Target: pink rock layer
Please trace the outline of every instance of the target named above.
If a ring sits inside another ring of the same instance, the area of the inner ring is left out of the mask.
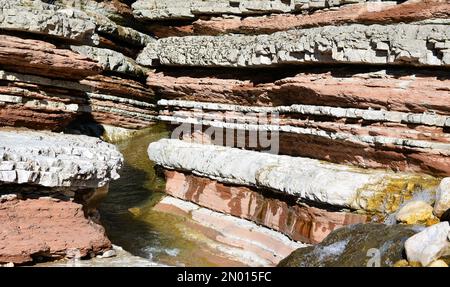
[[[39,40],[23,39],[16,37],[4,35],[0,35],[0,65],[5,69],[18,72],[43,76],[49,76],[53,78],[60,78],[77,80],[92,75],[99,74],[102,70],[101,66],[94,61],[69,50],[59,49],[52,44]]]
[[[187,71],[183,73],[150,73],[146,84],[164,99],[173,99],[203,102],[223,103],[250,106],[277,106],[299,104],[329,106],[345,108],[382,109],[394,111],[419,113],[428,112],[450,115],[450,107],[448,99],[450,91],[450,74],[446,72],[435,73],[424,71],[415,71],[414,75],[391,71],[379,73],[358,73],[348,69],[336,69],[332,72],[324,71],[301,73],[276,79],[278,71],[261,71],[256,74],[251,74],[216,71],[213,77],[211,72],[205,71]]]
[[[429,19],[445,19],[450,17],[450,4],[444,0],[422,0],[420,1],[412,0],[397,5],[391,2],[367,3],[344,5],[338,9],[325,11],[320,10],[311,14],[304,15],[284,14],[277,14],[266,16],[262,16],[239,18],[221,18],[199,19],[191,24],[166,26],[158,24],[153,24],[148,27],[148,31],[152,33],[159,38],[174,36],[201,35],[217,35],[230,33],[245,34],[266,34],[298,28],[305,28],[330,25],[343,25],[353,23],[367,24],[404,23],[424,20]]]
[[[31,263],[35,258],[40,257],[50,259],[57,259],[67,256],[85,256],[98,254],[111,249],[111,243],[105,234],[104,228],[86,218],[81,205],[73,202],[57,201],[49,199],[33,199],[21,200],[15,199],[0,203],[0,263],[12,262],[18,264]]]
[[[51,86],[52,78],[44,78],[45,84],[33,83],[34,77],[27,75],[20,74],[21,80],[11,81],[0,81],[0,94],[13,97],[20,97],[21,101],[0,103],[0,121],[3,126],[24,127],[42,130],[62,131],[71,123],[83,116],[102,124],[106,124],[131,129],[137,129],[149,126],[153,121],[148,118],[154,116],[158,113],[150,108],[140,106],[125,99],[136,100],[145,104],[155,102],[154,93],[143,84],[130,79],[125,79],[114,76],[97,75],[88,77],[79,82],[71,81],[62,81],[60,86]],[[89,98],[88,92],[106,96],[106,98]]]
[[[331,232],[336,229],[349,224],[363,223],[368,220],[368,216],[342,212],[330,212],[318,208],[294,204],[293,206],[282,200],[266,197],[254,189],[246,187],[226,185],[213,180],[179,172],[166,170],[165,172],[166,180],[166,187],[165,191],[172,196],[195,203],[206,208],[249,220],[273,229],[282,233],[294,240],[309,243],[316,243],[320,242]]]

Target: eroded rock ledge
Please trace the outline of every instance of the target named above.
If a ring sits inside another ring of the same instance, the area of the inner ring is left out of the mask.
[[[12,262],[16,264],[30,263],[34,260],[45,260],[57,259],[65,257],[84,257],[101,253],[111,249],[111,243],[106,236],[104,228],[100,225],[91,221],[85,217],[81,204],[67,201],[60,201],[49,198],[33,199],[24,200],[15,199],[7,200],[0,199],[0,263]]]
[[[30,184],[51,187],[94,188],[103,186],[108,182],[119,177],[118,172],[122,166],[123,157],[114,146],[95,138],[78,135],[68,135],[52,133],[25,131],[0,131],[0,184]]]
[[[241,0],[234,1],[224,0],[209,0],[205,1],[199,0],[176,1],[172,0],[138,0],[132,5],[134,14],[138,19],[153,20],[182,19],[187,19],[194,18],[201,15],[249,15],[294,12],[311,9],[318,9],[339,6],[344,4],[360,2],[364,2],[367,0],[340,0],[336,1],[324,0],[315,1],[307,0],[281,1],[283,0],[267,1]]]
[[[332,64],[336,63],[369,64],[432,66],[450,66],[450,55],[448,48],[450,37],[450,32],[447,25],[432,24],[420,25],[416,24],[372,25],[351,24],[344,26],[328,26],[306,29],[297,29],[265,35],[250,36],[246,35],[198,36],[174,37],[163,38],[147,46],[137,59],[138,63],[149,66],[155,65],[178,66],[231,67],[256,67],[273,66],[285,64],[300,64],[313,63]]]
[[[28,263],[34,260],[45,260],[61,258],[65,256],[83,257],[101,253],[111,248],[111,244],[105,234],[105,230],[98,223],[95,210],[98,200],[106,194],[109,182],[119,177],[118,172],[122,165],[123,157],[115,147],[98,139],[80,135],[69,135],[46,132],[38,132],[27,130],[15,131],[3,129],[0,133],[0,209],[0,263],[12,262],[16,264]]]
[[[332,164],[308,158],[282,156],[219,146],[190,143],[184,141],[164,139],[149,145],[148,151],[150,159],[166,168],[187,171],[199,176],[207,177],[224,183],[265,188],[297,197],[301,199],[323,204],[372,212],[388,213],[396,210],[403,200],[409,197],[414,193],[430,188],[435,189],[439,183],[437,179],[426,175],[403,173],[398,173],[376,170],[361,169],[340,165]]]

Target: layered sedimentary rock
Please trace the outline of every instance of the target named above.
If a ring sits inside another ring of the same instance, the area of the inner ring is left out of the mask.
[[[133,130],[145,127],[153,122],[155,113],[152,108],[154,103],[153,92],[143,83],[147,69],[136,64],[132,58],[142,47],[152,42],[151,36],[139,32],[131,27],[123,26],[115,21],[125,24],[132,18],[131,9],[126,4],[115,1],[105,3],[93,1],[53,1],[51,5],[40,1],[16,0],[3,3],[0,13],[0,31],[20,37],[3,35],[0,47],[0,62],[2,66],[2,80],[0,84],[2,92],[0,113],[3,125],[60,131],[68,127],[81,129],[87,125],[99,125],[99,135],[115,126],[120,128]],[[133,101],[138,90],[142,95]],[[42,33],[47,36],[43,42]]]
[[[0,131],[0,148],[1,162],[0,183],[5,184],[30,184],[48,187],[94,188],[103,186],[111,180],[119,177],[118,171],[121,167],[123,158],[116,148],[96,138],[92,137],[28,131],[17,132],[13,131]]]
[[[439,66],[450,66],[450,55],[448,48],[450,36],[447,24],[422,24],[370,25],[353,24],[344,26],[328,26],[306,29],[297,29],[265,35],[255,35],[193,36],[163,38],[147,46],[137,59],[138,63],[151,66],[157,64],[172,66],[238,67],[253,67],[276,66],[290,64],[310,64],[314,63],[331,64],[339,63],[368,64]]]
[[[319,10],[313,13],[304,15],[282,14],[256,17],[234,18],[215,18],[203,20],[199,19],[194,22],[189,26],[189,30],[185,26],[184,31],[188,30],[189,34],[202,35],[216,35],[229,33],[244,34],[266,34],[297,28],[305,28],[329,25],[340,25],[354,23],[369,24],[404,23],[420,21],[431,19],[441,19],[442,23],[450,16],[450,6],[444,1],[434,0],[426,1],[409,1],[399,4],[393,1],[379,2],[369,2],[357,4],[346,5],[334,10]],[[176,34],[176,28],[169,29],[169,28],[160,27],[157,31],[160,36],[171,32]]]
[[[1,224],[0,243],[0,263],[11,262],[18,264],[28,263],[34,260],[45,260],[71,256],[83,257],[101,253],[111,248],[111,244],[105,234],[104,228],[94,222],[95,206],[100,198],[106,194],[109,182],[119,177],[118,172],[122,165],[123,158],[115,147],[98,139],[85,136],[66,135],[47,132],[1,130],[0,135],[0,184],[1,188],[0,211]]]
[[[20,72],[25,66],[27,73],[45,76],[50,76],[55,78],[72,79],[81,79],[88,76],[97,74],[101,71],[101,67],[95,62],[85,57],[67,50],[57,48],[53,45],[43,41],[24,39],[12,36],[0,35],[0,62],[5,69]]]
[[[81,11],[72,9],[60,9],[55,6],[39,1],[21,0],[2,0],[0,3],[0,27],[2,30],[11,31],[29,32],[44,35],[48,35],[62,39],[67,39],[78,42],[85,43],[91,43],[95,44],[99,42],[98,36],[95,32],[96,25],[87,14]]]
[[[435,188],[440,183],[437,179],[426,175],[388,172],[376,170],[362,169],[328,163],[306,158],[283,156],[212,145],[205,145],[176,140],[164,139],[149,145],[149,158],[165,168],[187,171],[199,176],[207,177],[228,184],[251,186],[273,190],[280,193],[288,194],[307,201],[328,205],[372,212],[391,212],[396,210],[403,200],[414,193],[429,188]]]
[[[267,192],[262,193],[255,189],[250,187],[227,185],[204,177],[200,177],[175,171],[166,171],[165,174],[167,182],[165,191],[172,196],[196,203],[207,208],[224,213],[250,220],[278,231],[297,241],[311,243],[316,243],[321,241],[332,231],[345,225],[366,222],[368,216],[342,212],[332,212],[305,205],[297,205],[294,198],[287,200],[268,196]]]
[[[153,209],[159,211],[184,216],[187,220],[192,221],[203,229],[203,232],[223,246],[216,247],[231,259],[241,262],[248,266],[274,266],[283,258],[290,254],[294,250],[308,245],[293,241],[284,235],[267,228],[259,226],[252,222],[225,214],[215,212],[192,203],[188,202],[168,196],[162,199]]]
[[[182,19],[188,19],[197,17],[203,15],[244,15],[265,14],[293,12],[310,9],[317,9],[342,5],[347,3],[364,2],[366,0],[358,0],[348,1],[344,0],[336,1],[330,1],[326,0],[320,1],[301,0],[289,1],[283,1],[279,0],[273,1],[256,1],[252,0],[234,1],[223,0],[217,1],[216,0],[210,1],[192,0],[180,2],[181,1],[167,0],[162,1],[152,0],[138,0],[132,5],[134,14],[138,19],[153,20]]]
[[[5,263],[12,262],[16,264],[30,263],[34,260],[45,260],[62,258],[66,256],[73,257],[84,257],[104,252],[111,248],[111,243],[106,236],[103,227],[85,218],[81,205],[73,202],[55,200],[48,198],[33,200],[25,200],[13,199],[0,202],[0,262]]]

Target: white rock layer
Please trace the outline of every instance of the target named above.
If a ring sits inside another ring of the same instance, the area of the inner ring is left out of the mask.
[[[71,135],[45,132],[23,131],[5,131],[0,131],[0,184],[30,184],[51,187],[95,188],[103,186],[111,180],[119,178],[118,172],[122,165],[123,158],[119,151],[112,145],[95,138],[81,135]]]

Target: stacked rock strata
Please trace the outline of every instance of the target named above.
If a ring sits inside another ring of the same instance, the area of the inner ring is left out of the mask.
[[[450,32],[449,28],[450,4],[445,0],[375,1],[355,0],[248,0],[130,1],[58,0],[54,1],[0,0],[0,126],[23,127],[42,130],[90,133],[118,138],[158,121],[168,123],[174,138],[149,145],[150,158],[165,168],[167,193],[210,209],[250,220],[283,233],[292,239],[308,243],[319,243],[332,231],[346,225],[390,218],[402,206],[405,210],[397,216],[401,222],[410,222],[411,218],[424,218],[426,225],[448,216],[447,181],[440,178],[450,176]],[[32,147],[48,137],[30,135],[30,149],[11,156],[9,147],[0,162],[1,183],[9,188],[40,197],[45,193],[66,203],[67,197],[85,203],[92,196],[92,192],[78,192],[100,187],[114,177],[120,161],[113,151],[72,153],[79,149],[45,149],[44,155],[52,159],[42,159]],[[430,193],[425,211],[432,216],[406,214],[407,200],[422,198]],[[61,254],[61,248],[43,245],[26,254]],[[8,196],[3,200],[11,212],[20,209],[14,197]],[[83,255],[98,249],[81,247]],[[86,146],[71,137],[76,146]]]
[[[125,25],[133,18],[130,7],[118,1],[54,1],[52,5],[40,1],[16,0],[14,1],[0,1],[0,55],[0,118],[2,125],[59,131],[84,125],[95,124],[108,131],[113,127],[117,127],[120,133],[145,127],[152,123],[156,114],[155,110],[154,92],[146,86],[145,80],[148,69],[137,64],[134,59],[142,48],[155,40],[151,37]]]
[[[111,244],[105,234],[105,230],[96,221],[95,207],[99,200],[106,194],[109,181],[119,177],[118,172],[122,164],[122,156],[115,147],[95,138],[78,135],[68,135],[44,132],[0,130],[0,139],[0,263],[22,264],[42,259],[55,259],[67,256],[80,258],[105,252],[111,248]]]
[[[450,7],[448,1],[433,0],[397,2],[389,1],[279,1],[160,1],[141,0],[133,4],[135,18],[148,22],[148,28],[159,39],[147,45],[137,58],[138,64],[156,68],[148,76],[147,83],[158,96],[159,120],[171,123],[173,139],[150,144],[149,157],[166,169],[167,193],[212,209],[248,219],[279,231],[296,240],[311,243],[320,242],[332,231],[345,225],[387,219],[411,199],[426,197],[429,204],[433,204],[441,177],[450,176],[450,88],[450,36],[448,26]],[[439,221],[433,214],[427,224]]]

